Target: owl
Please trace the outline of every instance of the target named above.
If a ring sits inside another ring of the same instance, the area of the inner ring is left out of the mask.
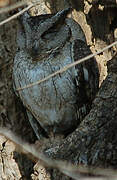
[[[57,14],[48,14],[36,16],[32,16],[26,11],[19,19],[19,26],[17,36],[17,44],[18,48],[14,59],[13,72],[13,79],[14,89],[17,95],[21,100],[26,108],[28,118],[33,129],[38,139],[42,136],[47,136],[59,134],[66,136],[77,128],[77,127],[83,119],[89,112],[91,108],[92,102],[98,90],[99,80],[99,75],[98,66],[95,59],[93,58],[87,61],[77,65],[60,74],[57,75],[44,82],[19,91],[17,89],[28,85],[36,82],[42,79],[79,59],[91,54],[89,46],[87,45],[85,36],[79,24],[71,18],[66,18],[70,10],[69,8],[58,12]]]

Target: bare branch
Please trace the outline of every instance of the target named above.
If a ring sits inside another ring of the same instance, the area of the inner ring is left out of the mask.
[[[4,128],[0,128],[0,134],[3,135],[10,140],[15,143],[16,147],[16,150],[21,153],[24,153],[29,156],[28,157],[32,159],[36,162],[39,161],[40,164],[46,167],[56,168],[60,170],[63,173],[68,176],[73,178],[77,180],[109,180],[109,178],[115,180],[117,179],[117,173],[113,170],[109,169],[95,168],[95,169],[91,167],[77,166],[73,165],[70,163],[63,161],[57,160],[53,160],[47,157],[41,153],[40,153],[36,150],[35,146],[22,141],[22,140],[15,135],[9,130]],[[91,174],[92,172],[92,176],[89,177],[89,179],[87,175],[90,173]],[[98,177],[96,177],[96,176],[100,176]],[[95,176],[94,178],[94,174]]]
[[[35,2],[37,3],[32,4],[25,8],[21,11],[12,16],[1,22],[0,21],[0,26],[1,26],[6,23],[14,19],[15,19],[22,14],[27,11],[34,6],[38,4],[39,4],[39,2]]]
[[[54,73],[51,74],[41,80],[40,80],[36,82],[23,87],[21,87],[15,90],[19,91],[27,88],[31,88],[33,86],[38,85],[43,82],[46,81],[51,78],[57,75],[66,71],[74,66],[75,66],[83,62],[88,60],[93,57],[100,54],[101,53],[107,50],[117,44],[117,41],[115,41],[115,42],[107,46],[101,50],[100,50],[97,52],[93,54],[86,56],[86,57],[76,61],[66,66],[65,66],[59,70]]]
[[[28,1],[29,0],[25,0],[18,2],[7,7],[1,8],[0,10],[0,14],[5,13],[6,13],[20,7],[26,5]]]

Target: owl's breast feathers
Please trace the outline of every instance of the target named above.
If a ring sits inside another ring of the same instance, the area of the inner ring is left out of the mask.
[[[91,107],[92,102],[98,89],[98,84],[99,76],[98,67],[96,62],[94,58],[89,60],[69,69],[65,72],[54,77],[38,85],[33,86],[17,92],[22,101],[26,107],[48,134],[51,128],[54,133],[64,134],[67,132],[71,132],[81,121],[84,117],[89,111]],[[81,28],[75,21],[71,19],[67,19],[65,24],[63,24],[45,31],[43,35],[41,40],[39,40],[40,46],[39,52],[37,57],[34,61],[34,57],[29,52],[29,48],[21,48],[16,54],[14,62],[13,73],[13,78],[16,89],[38,81],[59,70],[65,66],[90,54],[91,52],[85,41],[85,37],[83,32]],[[30,47],[33,48],[33,46]]]

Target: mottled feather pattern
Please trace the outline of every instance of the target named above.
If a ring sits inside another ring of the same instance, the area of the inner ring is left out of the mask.
[[[35,17],[31,17],[26,14],[22,15],[20,22],[20,29],[17,40],[18,42],[18,50],[15,57],[14,61],[13,74],[14,87],[16,91],[16,89],[38,81],[62,68],[67,65],[91,53],[90,49],[87,45],[85,36],[79,24],[72,19],[66,18],[67,13],[69,13],[69,9],[58,12],[58,13],[54,15],[43,15]],[[93,100],[98,89],[98,82],[99,76],[97,64],[94,58],[88,61],[71,68],[65,72],[54,77],[38,85],[33,86],[17,92],[18,95],[22,101],[28,112],[28,117],[31,124],[36,134],[38,139],[41,135],[42,131],[40,131],[40,126],[48,134],[61,134],[66,135],[73,131],[77,127],[84,117],[89,111],[91,107],[92,100]]]
[[[82,120],[89,111],[91,109],[91,105],[97,91],[98,91],[99,81],[99,75],[98,66],[96,61],[95,58],[92,58],[82,63],[75,66],[76,72],[76,76],[77,94],[78,96],[77,101],[79,116],[80,116]],[[77,61],[91,54],[91,51],[88,45],[83,41],[79,39],[75,39],[73,43],[72,44],[73,48],[72,49],[72,54],[74,61]]]

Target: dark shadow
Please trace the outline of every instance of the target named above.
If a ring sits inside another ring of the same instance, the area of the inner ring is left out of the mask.
[[[37,138],[36,137],[29,122],[26,111],[25,106],[24,108],[23,104],[19,98],[14,94],[13,98],[12,96],[13,100],[14,105],[13,103],[13,105],[15,117],[14,116],[15,121],[11,122],[12,126],[12,130],[16,135],[24,140],[29,142],[30,143],[34,143]],[[12,119],[13,117],[11,115],[10,108],[9,106],[9,111],[7,113],[7,119],[8,117],[9,121],[12,121],[11,117]],[[12,113],[13,115],[13,112]]]
[[[110,33],[111,32],[112,34],[111,35],[113,36],[113,32],[114,30],[117,26],[117,8],[115,7],[106,7],[108,8],[104,7],[103,9],[99,9],[99,7],[97,6],[92,6],[92,7],[89,12],[87,16],[86,14],[87,23],[90,25],[92,32],[92,37],[96,39],[100,39],[104,41],[108,42],[108,36]]]
[[[31,180],[31,178],[32,180],[31,175],[33,172],[33,168],[35,163],[34,163],[29,159],[28,158],[26,155],[20,154],[16,152],[14,152],[14,158],[16,162],[18,165],[20,172],[22,176],[21,180],[22,179],[23,179]]]
[[[97,4],[105,5],[111,7],[109,6],[113,7],[111,6],[116,6],[117,3],[116,0],[95,0],[94,3]]]
[[[72,8],[77,10],[78,11],[84,11],[84,0],[79,0],[81,1],[75,0],[71,0],[71,4]]]
[[[55,12],[57,12],[57,8],[59,8],[58,6],[58,2],[61,8],[62,7],[66,8],[67,7],[65,6],[70,7],[77,10],[78,11],[84,11],[84,0],[59,0],[61,1],[55,0],[47,0],[46,3],[49,3],[51,12],[57,13]]]

